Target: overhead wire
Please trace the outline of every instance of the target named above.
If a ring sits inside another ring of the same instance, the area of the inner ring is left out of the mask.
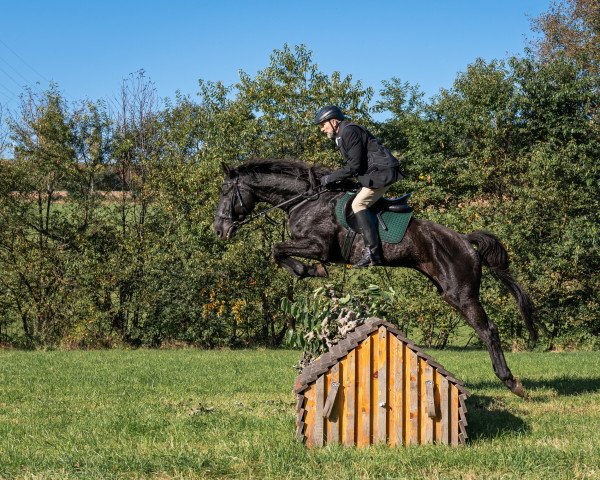
[[[5,64],[19,77],[24,80],[24,84],[20,82],[4,68],[0,67],[0,71],[14,84],[18,86],[20,91],[29,88],[33,91],[39,89],[40,81],[33,82],[22,73],[4,57],[0,56],[0,60]],[[20,62],[36,74],[36,76],[45,81],[50,82],[39,71],[32,66],[20,55],[1,39],[0,40],[0,44],[4,46],[11,53],[20,60]],[[20,96],[4,83],[0,83],[0,87],[10,94],[10,96],[0,90],[3,96],[7,98],[3,103],[7,106]]]
[[[9,79],[13,81],[13,83],[14,83],[21,88],[24,86],[21,84],[16,80],[5,70],[1,67],[0,66],[0,71],[4,73]]]
[[[29,68],[41,78],[46,82],[49,83],[50,81],[33,67],[26,62],[26,61],[1,39],[0,38],[0,43],[6,47],[11,53],[21,60],[21,62]]]
[[[2,57],[0,55],[0,61],[4,62],[8,67],[12,70],[28,84],[32,83],[30,80],[23,75],[17,70],[6,60]]]

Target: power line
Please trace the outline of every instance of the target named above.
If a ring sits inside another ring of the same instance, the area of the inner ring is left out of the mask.
[[[20,88],[23,88],[23,84],[22,86],[19,82],[17,82],[7,71],[0,67],[0,71],[2,72]]]
[[[4,96],[7,99],[5,100],[7,103],[10,102],[14,97],[7,94],[2,91],[0,91],[0,95]],[[1,102],[0,104],[1,106]]]
[[[50,83],[50,79],[49,81],[45,76],[38,72],[35,68],[30,65],[18,54],[11,48],[1,39],[0,38],[0,43],[3,45],[18,58],[29,68],[47,83]]]
[[[31,82],[17,70],[7,61],[4,58],[0,57],[0,60],[10,67],[11,69],[12,70],[24,80],[28,84],[33,83]]]

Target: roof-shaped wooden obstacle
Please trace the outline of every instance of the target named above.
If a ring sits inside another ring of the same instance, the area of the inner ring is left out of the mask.
[[[297,439],[306,443],[309,447],[336,444],[364,446],[372,444],[388,443],[392,446],[415,444],[441,443],[454,445],[463,444],[467,437],[466,428],[467,422],[465,400],[470,394],[459,380],[418,347],[390,323],[378,318],[371,318],[348,335],[330,350],[310,363],[296,379],[294,390],[297,396]]]

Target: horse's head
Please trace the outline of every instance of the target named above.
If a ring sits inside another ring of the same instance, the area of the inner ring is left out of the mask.
[[[249,186],[244,183],[238,172],[234,169],[222,164],[225,176],[215,217],[214,227],[216,233],[221,240],[228,240],[232,238],[240,222],[253,210],[255,203],[254,196]]]

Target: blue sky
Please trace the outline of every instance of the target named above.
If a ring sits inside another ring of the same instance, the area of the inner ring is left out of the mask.
[[[68,100],[115,98],[123,77],[142,68],[155,84],[160,97],[173,97],[178,89],[184,94],[196,95],[198,79],[220,80],[227,84],[237,82],[239,68],[252,75],[268,65],[270,52],[286,43],[290,45],[305,44],[313,53],[313,59],[326,74],[337,70],[379,90],[382,81],[395,76],[420,86],[429,97],[444,87],[450,87],[457,74],[478,57],[488,60],[522,52],[528,38],[533,38],[529,21],[549,8],[550,0],[520,0],[374,1],[231,1],[119,1],[16,1],[2,0],[0,25],[0,102],[13,110],[18,103],[17,98],[25,84],[40,89],[55,81]]]

